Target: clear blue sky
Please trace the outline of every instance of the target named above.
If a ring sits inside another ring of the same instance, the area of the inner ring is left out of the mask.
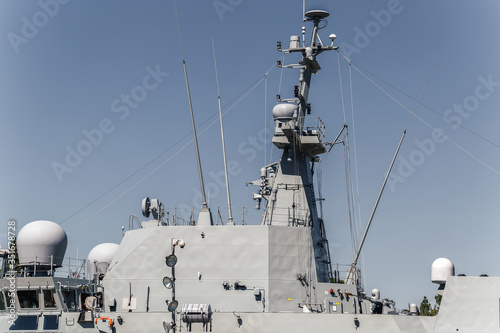
[[[129,214],[139,216],[142,197],[159,198],[167,207],[192,205],[198,186],[193,144],[189,144],[191,131],[173,1],[22,1],[4,0],[0,2],[0,219],[5,226],[0,241],[6,247],[6,221],[17,218],[18,229],[30,221],[45,219],[62,223],[69,237],[68,256],[85,255],[100,242],[120,242],[122,225],[127,227]],[[495,0],[395,1],[312,1],[307,1],[307,9],[319,8],[330,11],[329,26],[320,32],[325,44],[331,32],[339,36],[336,42],[354,62],[417,99],[432,69],[436,68],[420,102],[457,121],[468,130],[455,126],[421,105],[416,114],[495,170],[500,170],[500,149],[470,133],[468,129],[500,145],[500,77],[498,40],[500,4]],[[399,307],[421,300],[424,295],[432,299],[436,289],[430,282],[430,265],[434,259],[444,256],[454,261],[458,273],[500,275],[498,264],[500,221],[500,176],[449,142],[437,142],[428,126],[413,118],[394,171],[396,176],[384,195],[365,246],[363,271],[368,291],[379,287],[383,297],[395,299]],[[211,42],[215,42],[223,105],[227,104],[260,78],[280,56],[275,47],[278,40],[287,46],[290,35],[301,34],[302,1],[177,1],[196,118],[200,131],[216,119],[217,99]],[[410,114],[353,70],[352,77],[361,213],[360,225],[364,228],[391,159]],[[267,111],[265,115],[265,86],[263,82],[224,116],[229,159],[233,166],[231,185],[234,206],[254,205],[245,183],[258,178],[261,165],[278,158],[278,152],[267,145],[267,159],[258,133],[272,121],[271,111],[279,88],[280,72],[274,68],[267,78]],[[324,214],[334,262],[350,263],[352,256],[346,201],[342,150],[338,146],[323,159]],[[327,138],[332,140],[343,124],[336,53],[321,55],[322,71],[314,78],[310,102],[327,127]],[[212,210],[226,205],[224,191],[218,179],[223,168],[217,122],[200,135],[201,156],[207,184],[211,186],[210,203]],[[348,122],[351,128],[348,65],[342,60],[341,67]],[[291,96],[298,77],[296,72],[285,71],[280,95]],[[388,92],[411,110],[416,102],[384,84]],[[170,146],[174,147],[140,171],[134,173]],[[112,188],[110,192],[72,217],[67,218]],[[70,151],[79,151],[87,155],[67,159]],[[95,141],[89,146],[85,133]],[[167,160],[150,176],[140,181]],[[59,166],[59,178],[53,167]]]

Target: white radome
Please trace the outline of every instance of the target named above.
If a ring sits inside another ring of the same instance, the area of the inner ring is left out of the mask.
[[[372,297],[377,300],[381,299],[380,298],[380,290],[376,288],[372,290]]]
[[[91,278],[97,273],[104,274],[106,273],[112,260],[118,249],[120,245],[113,243],[103,243],[94,247],[89,253],[87,259],[87,268]],[[95,271],[97,267],[97,272]]]
[[[296,106],[295,104],[287,103],[282,103],[275,105],[272,112],[275,120],[291,120],[293,117],[295,110]]]
[[[20,230],[17,239],[17,247],[19,259],[21,265],[31,264],[36,262],[40,265],[50,265],[52,255],[52,264],[57,267],[62,265],[67,245],[67,236],[63,228],[56,223],[44,220],[39,220],[28,223]]]
[[[444,284],[449,276],[455,276],[455,269],[454,265],[450,259],[444,258],[438,258],[432,263],[431,270],[431,282],[438,284]]]

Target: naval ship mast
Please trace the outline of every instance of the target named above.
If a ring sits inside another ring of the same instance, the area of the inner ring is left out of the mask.
[[[313,127],[308,125],[308,96],[311,78],[321,68],[315,58],[324,51],[334,50],[335,35],[330,35],[332,45],[324,46],[317,34],[328,13],[316,10],[305,13],[306,20],[315,24],[309,47],[297,36],[292,36],[290,48],[284,51],[278,43],[278,51],[289,53],[302,53],[302,58],[297,65],[279,66],[300,70],[299,85],[295,87],[295,98],[279,99],[273,111],[275,126],[273,142],[283,153],[280,161],[263,167],[260,179],[251,183],[261,188],[254,196],[258,207],[263,197],[267,202],[261,225],[214,225],[209,222],[185,225],[163,223],[163,205],[156,199],[143,201],[143,215],[153,219],[140,223],[140,228],[126,231],[120,244],[102,243],[92,249],[83,265],[72,266],[69,260],[67,276],[61,269],[67,244],[67,235],[60,225],[43,219],[29,223],[20,230],[15,245],[9,244],[9,251],[0,250],[3,266],[0,282],[0,332],[130,333],[145,332],[179,333],[234,332],[244,333],[307,332],[443,333],[448,332],[500,332],[498,323],[500,284],[499,277],[455,275],[454,265],[448,258],[438,258],[431,266],[431,281],[439,286],[437,293],[443,297],[437,316],[419,316],[416,304],[412,304],[406,313],[397,311],[393,300],[381,298],[379,289],[373,289],[371,297],[359,288],[357,281],[329,281],[331,266],[323,222],[318,215],[313,185],[313,167],[319,155],[327,152],[338,139],[345,126],[331,144],[324,140],[325,129],[318,117]],[[19,268],[15,262],[12,247],[18,252]]]
[[[326,26],[325,18],[329,16],[328,12],[320,10],[306,12],[304,20],[314,24],[310,45],[306,46],[305,36],[301,47],[299,36],[291,36],[289,49],[282,49],[279,41],[277,45],[278,51],[286,53],[300,53],[302,57],[298,64],[284,65],[278,60],[278,67],[300,69],[299,85],[294,87],[294,98],[282,99],[280,95],[276,96],[279,103],[272,109],[275,122],[275,132],[272,141],[277,148],[283,150],[280,161],[262,168],[260,181],[254,181],[252,185],[260,185],[259,193],[254,194],[258,210],[262,198],[266,199],[267,203],[261,225],[269,225],[303,227],[310,228],[316,263],[316,271],[318,282],[331,282],[332,272],[328,244],[322,219],[318,215],[313,183],[313,173],[314,163],[319,160],[318,155],[327,152],[328,143],[324,141],[324,135],[325,127],[319,118],[315,117],[313,126],[306,126],[306,113],[310,113],[310,105],[308,99],[312,73],[316,74],[321,68],[316,58],[321,52],[339,49],[333,43],[336,37],[333,33],[329,38],[333,41],[330,46],[323,45],[318,36],[318,30]],[[306,29],[303,28],[303,37]]]

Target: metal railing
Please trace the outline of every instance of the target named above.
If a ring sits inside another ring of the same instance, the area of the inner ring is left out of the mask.
[[[241,207],[232,207],[233,213],[233,220],[236,225],[256,225],[261,224],[263,215],[263,211],[257,210],[253,207],[239,206]],[[217,217],[215,223],[217,225],[222,225],[226,224],[227,218],[224,217],[228,214],[228,208],[224,206],[217,206]]]
[[[320,142],[323,143],[325,142],[325,126],[323,122],[320,118],[319,116],[308,116],[303,118],[303,125],[304,123],[303,129],[301,135],[304,136],[317,136]]]
[[[196,225],[196,218],[200,211],[194,209],[194,207],[184,207],[182,208],[176,207],[165,209],[164,224],[171,226],[185,226]],[[233,220],[235,224],[243,225],[254,224],[260,224],[262,220],[262,211],[256,210],[255,211],[254,206],[249,207],[245,206],[241,206],[237,207],[233,207]],[[215,225],[225,225],[227,222],[227,218],[228,210],[226,206],[219,206],[214,210],[212,208],[212,214]],[[140,227],[140,223],[137,217],[133,216],[129,216],[129,230],[133,230],[136,223]]]
[[[57,258],[53,256],[47,257],[40,257],[36,256],[31,258],[23,258],[23,262],[18,265],[13,271],[16,271],[16,275],[21,277],[36,276],[46,276],[63,277],[79,279],[86,279],[86,260],[73,258],[70,257],[62,258],[62,265],[56,264],[61,258]],[[6,267],[6,265],[3,265],[2,276],[6,276],[7,273],[10,273],[11,269]]]

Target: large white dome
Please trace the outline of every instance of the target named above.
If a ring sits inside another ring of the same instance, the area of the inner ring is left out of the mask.
[[[454,276],[455,272],[455,267],[451,260],[444,258],[437,258],[433,263],[431,269],[431,282],[438,284],[444,284],[449,276]]]
[[[50,221],[41,220],[30,222],[21,229],[17,237],[17,247],[20,264],[24,265],[36,263],[43,265],[51,265],[51,255],[53,266],[62,266],[63,261],[67,245],[67,236],[63,228],[57,224]]]
[[[94,247],[89,253],[87,259],[87,268],[91,278],[93,278],[96,273],[105,274],[113,258],[119,247],[119,245],[114,243],[103,243]]]

